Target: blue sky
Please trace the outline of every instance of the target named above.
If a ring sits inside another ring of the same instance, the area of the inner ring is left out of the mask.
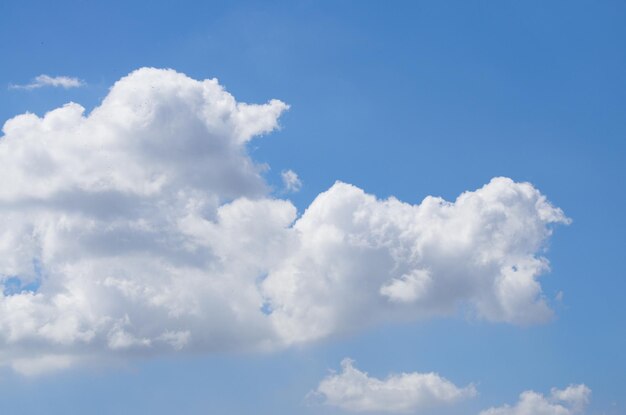
[[[330,404],[311,403],[304,397],[347,357],[370,376],[382,379],[392,372],[436,372],[460,387],[473,383],[478,391],[475,397],[433,409],[415,409],[414,413],[475,414],[492,406],[515,405],[521,392],[531,390],[548,395],[551,388],[584,383],[593,393],[584,413],[614,415],[626,412],[626,350],[623,255],[626,199],[625,194],[626,28],[626,5],[619,1],[379,2],[175,2],[8,1],[0,3],[0,118],[2,122],[25,112],[42,115],[73,100],[88,111],[99,105],[115,82],[140,67],[171,68],[196,80],[215,78],[238,102],[263,103],[276,98],[291,106],[280,118],[281,128],[247,143],[248,157],[271,168],[261,175],[274,190],[270,197],[290,199],[301,215],[314,199],[340,179],[382,199],[392,196],[406,203],[419,204],[428,194],[452,201],[461,193],[480,188],[499,175],[530,183],[573,220],[569,226],[557,225],[546,243],[550,270],[538,279],[555,317],[541,324],[520,325],[468,317],[461,313],[340,330],[325,338],[267,352],[215,353],[200,349],[187,353],[130,353],[37,376],[25,376],[5,368],[0,376],[2,413],[102,413],[339,414],[345,411]],[[81,88],[14,89],[10,85],[26,85],[39,75],[77,77],[85,82]],[[281,192],[281,171],[295,170],[304,185],[298,193]]]

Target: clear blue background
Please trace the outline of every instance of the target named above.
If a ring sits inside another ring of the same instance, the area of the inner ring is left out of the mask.
[[[541,391],[583,382],[594,390],[589,414],[626,414],[626,317],[624,256],[626,197],[626,2],[620,1],[298,1],[294,2],[124,1],[1,1],[0,7],[0,122],[26,110],[41,114],[73,99],[91,110],[116,79],[141,66],[171,67],[197,79],[217,77],[237,99],[256,103],[277,97],[293,106],[282,119],[283,131],[253,141],[250,150],[256,160],[272,166],[267,179],[278,188],[281,169],[293,168],[305,183],[302,191],[291,198],[301,209],[339,178],[382,197],[392,195],[415,204],[428,194],[454,199],[461,191],[476,189],[498,174],[533,183],[574,220],[571,226],[557,228],[548,252],[553,271],[541,279],[546,295],[552,298],[562,289],[563,301],[556,305],[557,319],[548,325],[524,328],[452,319],[374,329],[354,337],[334,339],[306,347],[263,356],[207,356],[136,361],[125,367],[78,369],[29,380],[5,371],[0,376],[0,412],[8,414],[311,414],[334,413],[330,408],[305,405],[303,396],[346,355],[357,360],[357,366],[377,376],[400,371],[436,371],[458,384],[477,383],[480,396],[442,413],[473,414],[489,406],[516,402],[518,393],[529,388]],[[83,89],[8,90],[8,84],[26,83],[39,74],[76,76],[88,82]]]

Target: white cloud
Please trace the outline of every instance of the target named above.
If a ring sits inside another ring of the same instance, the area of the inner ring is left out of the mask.
[[[550,395],[546,397],[542,394],[532,391],[526,391],[520,394],[519,401],[513,406],[506,405],[496,408],[491,408],[480,413],[480,415],[573,415],[582,413],[589,401],[591,394],[591,390],[583,384],[571,385],[565,389],[561,390],[553,388]]]
[[[197,81],[175,71],[143,68],[116,82],[100,106],[87,115],[79,104],[71,103],[41,116],[22,114],[6,121],[0,141],[0,281],[7,287],[0,299],[0,360],[10,364],[20,358],[21,365],[39,355],[83,358],[182,351],[207,352],[222,350],[270,349],[313,340],[379,323],[410,320],[454,313],[460,307],[472,310],[477,318],[520,324],[543,322],[552,316],[537,279],[549,267],[542,250],[554,223],[567,223],[565,216],[531,185],[497,177],[480,189],[462,194],[454,203],[430,196],[416,206],[393,199],[380,200],[351,185],[338,182],[318,197],[299,218],[291,202],[271,197],[260,167],[247,155],[246,144],[254,137],[277,129],[279,116],[288,106],[276,99],[261,105],[239,103],[214,80]],[[30,290],[16,291],[15,277]]]
[[[286,256],[272,267],[262,286],[273,310],[272,317],[277,330],[287,342],[306,341],[384,321],[413,319],[454,313],[461,305],[469,305],[478,318],[520,324],[531,324],[549,320],[552,313],[541,293],[537,277],[548,268],[547,260],[538,255],[551,232],[549,224],[567,222],[561,211],[551,206],[541,194],[528,183],[517,183],[505,178],[497,178],[477,191],[464,193],[453,203],[429,196],[420,205],[410,205],[394,199],[380,200],[351,185],[339,183],[318,196],[293,226],[293,241]]]
[[[302,183],[297,174],[292,170],[286,170],[281,172],[281,176],[283,183],[284,188],[286,192],[297,192],[302,188]]]
[[[30,90],[48,86],[53,87],[61,87],[67,89],[80,87],[85,85],[84,81],[74,77],[60,76],[53,77],[43,74],[36,77],[31,83],[23,85],[10,85],[10,89],[23,89]]]
[[[323,403],[346,410],[359,412],[372,411],[404,413],[437,406],[451,404],[463,399],[472,397],[476,395],[476,391],[473,385],[461,388],[435,373],[404,373],[389,376],[383,380],[371,377],[365,372],[356,369],[350,359],[344,359],[341,363],[342,369],[341,373],[330,375],[321,381],[316,391],[312,392],[309,396],[319,397]]]

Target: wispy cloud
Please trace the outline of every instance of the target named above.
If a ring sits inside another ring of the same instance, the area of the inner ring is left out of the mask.
[[[297,192],[301,189],[302,183],[297,174],[292,170],[281,171],[281,175],[285,192],[293,192],[291,193]]]
[[[507,405],[482,411],[479,415],[521,415],[530,414],[553,415],[568,415],[581,414],[589,402],[591,394],[591,390],[584,384],[570,385],[565,389],[561,390],[553,388],[549,396],[529,390],[521,393],[517,404],[513,406]]]
[[[73,88],[81,87],[85,85],[84,81],[74,77],[60,76],[53,77],[45,74],[41,74],[35,78],[31,83],[23,85],[17,85],[13,84],[9,85],[9,89],[20,89],[29,90],[36,89],[44,87],[61,87],[66,89]]]

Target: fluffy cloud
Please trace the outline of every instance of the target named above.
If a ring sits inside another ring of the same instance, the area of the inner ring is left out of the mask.
[[[486,320],[523,324],[546,321],[552,315],[537,278],[548,269],[548,262],[541,254],[553,224],[569,220],[531,185],[497,177],[479,190],[463,193],[452,203],[431,196],[415,206],[394,199],[380,200],[353,186],[339,182],[317,197],[300,217],[291,202],[272,197],[262,176],[264,168],[249,157],[245,147],[253,137],[274,131],[287,105],[275,99],[261,105],[239,103],[214,80],[197,81],[175,71],[143,68],[116,82],[100,106],[87,115],[79,104],[70,103],[41,117],[29,113],[6,121],[0,141],[0,277],[5,292],[0,297],[0,360],[26,373],[35,373],[38,367],[62,367],[92,357],[159,353],[179,351],[266,350],[318,339],[375,324],[451,314],[461,307]]]
[[[460,388],[435,373],[404,373],[397,375],[391,375],[383,380],[371,377],[367,373],[357,370],[350,359],[344,359],[341,363],[342,369],[341,373],[331,375],[322,380],[317,389],[309,395],[319,397],[325,404],[351,411],[357,411],[410,412],[425,408],[453,403],[476,395],[476,390],[472,385]]]
[[[550,396],[546,397],[539,393],[532,391],[526,391],[520,394],[518,403],[514,406],[505,405],[497,408],[491,408],[480,413],[480,415],[572,415],[582,413],[590,399],[591,391],[587,386],[582,384],[578,385],[571,385],[565,389],[561,390],[552,388]]]
[[[434,197],[427,197],[418,205],[411,205],[394,199],[380,200],[351,185],[339,183],[318,196],[292,227],[294,240],[285,256],[273,266],[261,287],[271,307],[276,329],[286,341],[305,341],[383,321],[412,319],[453,313],[461,305],[469,305],[477,317],[493,321],[527,324],[545,321],[551,317],[551,311],[542,296],[537,277],[548,268],[547,260],[537,254],[551,232],[549,224],[568,222],[562,212],[550,205],[542,195],[528,183],[517,183],[505,178],[497,178],[477,191],[464,193],[453,203]]]
[[[74,77],[60,76],[53,77],[43,74],[36,77],[31,83],[23,85],[10,85],[10,88],[15,89],[23,89],[30,90],[48,86],[55,87],[61,87],[66,89],[80,87],[84,85],[83,81],[79,79]]]

